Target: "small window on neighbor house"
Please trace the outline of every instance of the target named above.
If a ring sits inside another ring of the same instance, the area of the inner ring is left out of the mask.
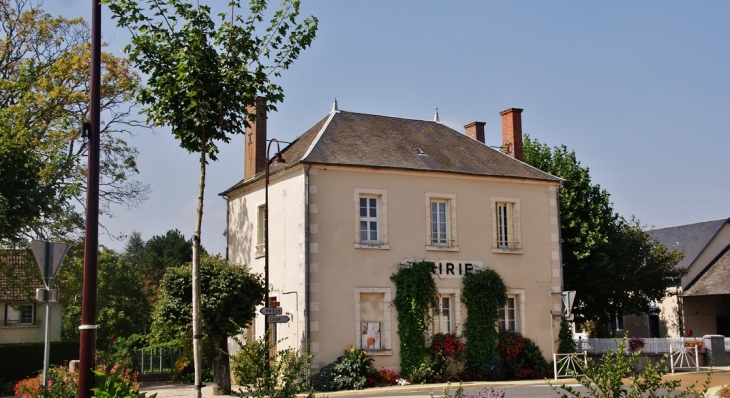
[[[518,328],[517,317],[518,314],[516,305],[517,303],[516,297],[508,297],[507,300],[506,305],[499,310],[499,329],[502,331],[508,331],[519,332]]]
[[[449,206],[449,200],[435,199],[431,201],[431,246],[450,246]]]
[[[453,311],[452,307],[453,301],[453,296],[449,295],[439,295],[438,308],[434,308],[433,325],[433,333],[453,333]]]
[[[263,254],[265,251],[265,205],[257,206],[257,231],[256,250],[256,254]]]
[[[360,196],[359,202],[360,243],[371,244],[376,244],[380,243],[379,212],[379,198],[374,196]]]
[[[35,324],[35,304],[33,303],[13,305],[9,303],[6,303],[5,308],[5,313],[4,326],[31,326]]]

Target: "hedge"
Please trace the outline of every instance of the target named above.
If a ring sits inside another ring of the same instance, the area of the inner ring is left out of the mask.
[[[9,380],[20,380],[25,378],[34,376],[42,372],[44,355],[44,342],[8,344],[0,344],[0,362],[0,374],[2,379]],[[51,365],[67,365],[69,361],[78,359],[79,355],[79,340],[72,341],[51,341],[49,360]]]

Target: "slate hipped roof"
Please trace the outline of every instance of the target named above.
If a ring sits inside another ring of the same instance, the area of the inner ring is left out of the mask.
[[[685,255],[683,260],[676,266],[680,268],[688,268],[696,259],[718,233],[725,223],[730,222],[730,218],[697,223],[651,230],[647,231],[650,235],[671,250],[684,250]]]
[[[343,111],[334,111],[318,122],[282,151],[288,168],[301,163],[383,168],[419,171],[436,171],[471,175],[503,177],[558,182],[562,180],[517,160],[438,122],[367,114]],[[242,180],[221,194],[223,195],[262,178],[263,172],[247,180]]]

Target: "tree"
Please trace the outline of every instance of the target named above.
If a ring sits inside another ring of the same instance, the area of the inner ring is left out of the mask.
[[[311,45],[316,33],[318,19],[311,17],[298,22],[300,0],[285,0],[268,24],[264,24],[264,15],[267,5],[265,0],[251,0],[248,16],[244,18],[240,13],[241,8],[238,0],[230,0],[231,15],[221,14],[221,22],[217,24],[212,19],[210,7],[192,4],[184,0],[169,0],[162,6],[158,0],[106,0],[119,26],[128,27],[133,36],[132,43],[126,49],[133,64],[150,77],[138,98],[150,123],[169,126],[183,149],[200,154],[200,168],[198,198],[195,229],[193,236],[193,340],[195,363],[195,385],[199,388],[201,352],[198,339],[200,324],[199,282],[201,228],[207,159],[216,160],[218,142],[228,143],[231,135],[243,132],[249,118],[254,118],[258,97],[265,98],[263,106],[275,111],[275,104],[284,100],[283,88],[270,80],[290,66],[303,49]],[[146,3],[149,10],[143,10],[139,3]],[[196,388],[196,397],[201,393]]]
[[[0,243],[11,244],[28,237],[47,238],[63,238],[78,232],[83,226],[86,184],[85,145],[79,129],[88,112],[89,75],[90,61],[89,28],[82,19],[67,19],[47,14],[30,0],[0,0],[0,123],[2,127],[2,151],[19,162],[6,170],[20,172],[16,179],[5,170],[9,163],[3,162],[4,179],[0,193],[0,217],[4,218]],[[136,162],[137,150],[126,142],[121,133],[129,133],[128,128],[139,124],[130,116],[134,104],[128,105],[138,92],[140,78],[132,70],[127,60],[103,52],[101,151],[101,174],[100,209],[103,214],[111,214],[112,205],[136,206],[145,199],[150,188],[131,178],[138,173]],[[30,191],[28,202],[19,201],[24,190]],[[28,181],[28,185],[15,189],[21,181]]]
[[[201,260],[201,286],[203,294],[201,298],[202,330],[208,339],[213,357],[214,380],[219,392],[230,393],[231,386],[230,377],[230,365],[227,346],[227,338],[239,334],[241,328],[252,322],[256,315],[256,307],[263,304],[265,292],[264,282],[259,274],[252,274],[246,266],[228,264],[224,259],[217,256],[204,256]],[[159,298],[155,310],[153,330],[172,338],[178,337],[182,334],[189,336],[192,332],[191,326],[192,316],[192,282],[191,265],[168,268],[163,279]]]
[[[192,261],[192,246],[190,240],[186,240],[183,234],[178,229],[167,231],[165,235],[156,235],[149,239],[144,245],[139,257],[139,267],[145,278],[147,284],[157,290],[164,274],[167,268],[173,267],[177,267]]]
[[[576,290],[576,297],[573,312],[578,323],[590,320],[596,323],[596,332],[603,333],[608,331],[611,320],[618,315],[640,314],[648,310],[651,301],[660,300],[667,295],[666,289],[674,284],[673,279],[683,272],[673,267],[681,260],[681,253],[671,252],[658,242],[652,240],[640,227],[638,221],[632,218],[629,222],[615,212],[608,192],[592,182],[588,168],[581,165],[573,151],[569,151],[565,145],[552,148],[527,136],[523,146],[525,162],[541,170],[567,180],[559,191],[560,226],[564,283],[565,290]],[[652,275],[650,279],[644,275]]]
[[[100,349],[108,349],[116,337],[127,337],[133,334],[143,334],[149,331],[152,312],[146,301],[138,299],[142,295],[143,281],[140,275],[124,256],[112,250],[102,248],[99,253],[98,260],[98,304],[97,315],[98,323],[103,326],[97,331],[97,344]],[[78,327],[81,323],[81,302],[76,299],[82,294],[83,266],[83,256],[77,256],[73,258],[67,258],[59,271],[58,279],[56,283],[60,292],[60,301],[64,308],[62,326],[62,334],[64,338],[69,339],[79,338],[79,332]]]

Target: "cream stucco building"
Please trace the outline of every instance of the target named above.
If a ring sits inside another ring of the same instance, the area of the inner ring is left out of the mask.
[[[335,103],[334,110],[281,151],[287,163],[271,166],[269,192],[270,297],[279,304],[292,321],[276,325],[277,338],[287,338],[284,344],[301,348],[309,341],[315,370],[334,361],[349,346],[365,348],[375,360],[374,366],[397,369],[400,365],[397,314],[391,303],[396,293],[390,278],[400,263],[409,260],[428,260],[437,263],[438,272],[434,277],[441,296],[431,330],[461,334],[463,323],[468,314],[460,302],[463,273],[486,266],[497,271],[508,285],[509,301],[501,314],[500,327],[515,330],[536,341],[546,356],[551,354],[560,323],[552,317],[560,312],[562,291],[557,193],[561,180],[522,163],[521,109],[512,108],[503,112],[503,152],[485,145],[483,122],[470,123],[464,135],[436,121],[426,121],[339,111]],[[262,115],[247,129],[244,179],[221,194],[228,200],[228,261],[250,266],[254,272],[264,272],[264,168],[266,164],[266,118]],[[265,331],[265,317],[260,315],[248,331],[258,337]]]

